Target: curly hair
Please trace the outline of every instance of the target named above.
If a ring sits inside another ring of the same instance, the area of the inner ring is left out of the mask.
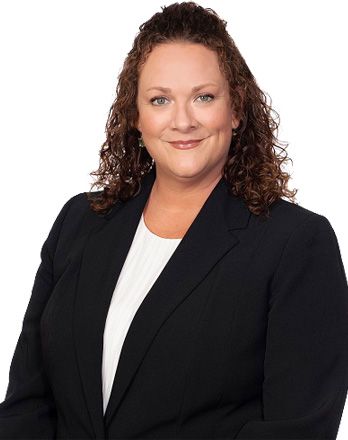
[[[221,173],[228,184],[228,190],[232,194],[243,198],[248,208],[253,214],[269,216],[269,206],[283,196],[296,203],[294,199],[297,189],[290,191],[287,186],[290,175],[281,169],[282,163],[289,160],[286,150],[288,144],[279,141],[276,136],[279,124],[279,115],[267,102],[266,94],[258,87],[256,81],[226,28],[227,22],[221,19],[215,11],[191,2],[174,3],[166,7],[161,7],[162,11],[155,14],[140,26],[132,47],[124,62],[116,89],[116,97],[110,109],[106,125],[106,139],[100,150],[99,168],[89,174],[98,177],[87,194],[92,211],[102,214],[110,210],[117,200],[124,201],[139,194],[142,176],[148,173],[155,164],[146,148],[139,148],[139,138],[141,134],[135,126],[138,116],[138,111],[136,102],[140,70],[153,48],[158,44],[174,42],[185,42],[201,44],[217,53],[220,67],[228,81],[231,100],[234,104],[234,110],[240,122],[233,134],[227,158]],[[94,194],[92,190],[95,186],[104,188]]]

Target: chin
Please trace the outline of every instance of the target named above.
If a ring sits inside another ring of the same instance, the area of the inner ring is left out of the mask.
[[[204,173],[204,167],[200,168],[194,167],[183,167],[179,168],[180,167],[173,169],[173,168],[170,170],[172,175],[174,175],[178,178],[186,179],[190,178],[194,178],[198,177]]]

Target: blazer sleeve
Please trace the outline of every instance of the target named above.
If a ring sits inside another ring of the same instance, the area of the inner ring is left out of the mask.
[[[240,439],[336,439],[345,403],[348,385],[348,289],[346,276],[335,233],[326,217],[312,212],[291,234],[284,248],[276,271],[270,285],[270,293],[266,349],[264,363],[263,400],[263,411],[262,420],[250,420],[244,425],[235,438]]]
[[[41,262],[36,273],[30,300],[25,313],[19,338],[16,345],[10,368],[8,385],[5,399],[0,405],[0,439],[23,439],[42,438],[51,439],[55,438],[56,426],[56,411],[55,404],[45,372],[42,361],[40,330],[40,319],[53,287],[53,263],[54,255],[60,233],[64,220],[76,195],[66,202],[60,211],[41,249]]]

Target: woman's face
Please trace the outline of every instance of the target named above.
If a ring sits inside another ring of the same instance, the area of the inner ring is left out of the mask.
[[[200,44],[184,42],[157,44],[149,55],[140,73],[137,100],[139,118],[136,127],[141,133],[148,152],[156,164],[156,175],[188,182],[187,178],[202,179],[220,176],[229,150],[233,129],[237,127],[239,122],[234,116],[229,95],[229,84],[219,69],[217,53]],[[176,141],[201,140],[194,148],[184,149],[175,148],[171,142]]]

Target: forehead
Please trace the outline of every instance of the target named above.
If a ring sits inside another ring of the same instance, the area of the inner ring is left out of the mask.
[[[185,81],[187,83],[203,83],[212,81],[225,86],[226,81],[220,69],[218,56],[216,52],[200,44],[184,42],[174,42],[157,45],[153,48],[141,69],[139,77],[139,83],[140,87],[151,87],[152,84],[159,85],[168,86]]]

